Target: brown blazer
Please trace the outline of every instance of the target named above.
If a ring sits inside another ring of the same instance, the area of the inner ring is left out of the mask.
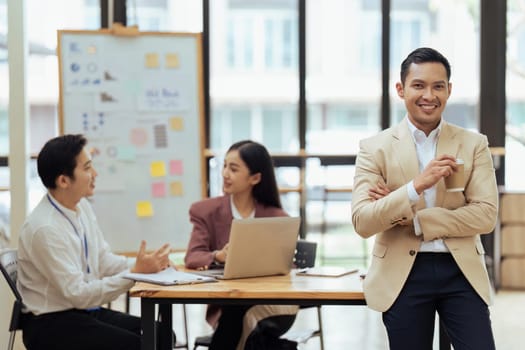
[[[224,195],[203,200],[192,204],[189,211],[191,224],[193,224],[193,228],[184,261],[187,268],[194,269],[205,266],[210,266],[213,261],[213,251],[222,249],[229,240],[230,229],[233,218],[229,195]],[[255,217],[264,217],[287,216],[286,212],[280,208],[265,206],[256,202],[255,211]],[[220,316],[220,306],[214,305],[210,305],[207,311],[206,318],[209,324],[215,327]]]
[[[446,192],[443,179],[437,183],[435,207],[425,208],[423,195],[413,209],[410,203],[406,186],[419,172],[418,160],[415,146],[405,118],[401,123],[374,136],[360,142],[360,150],[357,158],[352,199],[352,221],[357,233],[366,239],[376,234],[371,264],[364,282],[364,290],[367,303],[371,308],[380,311],[388,310],[399,294],[408,276],[422,240],[443,239],[462,272],[481,298],[489,305],[492,301],[492,293],[484,259],[485,252],[480,239],[480,234],[491,233],[496,223],[498,204],[498,194],[493,164],[486,136],[443,122],[437,146],[437,155],[444,154],[454,155],[465,160],[465,190],[461,192]],[[366,192],[379,182],[385,183],[392,192],[385,197],[373,202]],[[416,212],[424,235],[416,236],[414,232],[413,219]]]

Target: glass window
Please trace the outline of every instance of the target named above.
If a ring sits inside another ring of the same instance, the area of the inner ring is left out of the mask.
[[[507,46],[507,59],[506,90],[507,102],[505,154],[505,186],[507,190],[521,191],[525,190],[525,181],[522,175],[521,164],[525,150],[525,23],[523,20],[525,12],[520,1],[509,1],[507,9],[507,23],[508,27]]]
[[[40,1],[36,0],[28,0],[27,8],[27,24],[30,53],[28,65],[28,96],[30,107],[30,150],[32,154],[36,154],[48,139],[57,135],[58,131],[58,111],[59,85],[58,62],[55,49],[57,45],[57,30],[64,29],[85,29],[92,30],[100,28],[100,11],[98,2],[78,0],[64,2],[59,0]]]
[[[252,122],[251,117],[251,111],[247,109],[236,109],[231,111],[231,123],[230,128],[232,131],[232,143],[241,140],[250,138],[251,122]]]
[[[237,68],[250,69],[254,67],[254,36],[253,21],[256,19],[251,15],[238,14],[236,15],[232,15],[228,23],[228,47],[226,51],[228,59],[229,67],[233,69]]]
[[[263,109],[262,122],[261,126],[263,131],[262,137],[265,141],[265,145],[270,152],[276,152],[291,151],[298,149],[297,139],[289,139],[288,130],[296,129],[297,119],[297,114],[296,105],[291,106],[276,106],[266,107]]]
[[[9,128],[8,115],[7,106],[3,106],[0,110],[0,135],[1,139],[0,146],[0,154],[3,156],[7,156],[8,153],[9,143],[8,137],[9,133]]]
[[[377,73],[381,68],[381,40],[382,36],[381,19],[381,12],[378,8],[369,10],[364,9],[359,19],[361,23],[361,27],[366,27],[367,29],[361,33],[362,40],[359,43],[360,47],[359,52],[360,54],[359,65],[366,73]]]
[[[32,154],[36,154],[47,140],[58,134],[58,114],[59,86],[58,63],[56,53],[58,29],[98,29],[100,25],[99,1],[77,0],[66,1],[54,0],[41,1],[35,0],[28,0],[26,5],[27,34],[29,49],[29,56],[27,66],[27,95],[29,103],[29,131],[31,136],[29,140],[29,150]],[[6,45],[7,37],[7,1],[0,0],[0,48],[0,156],[7,157],[9,153],[8,93],[9,85],[9,76]],[[6,166],[0,169],[0,186],[2,190],[0,198],[0,220],[8,220],[10,204],[9,179],[9,170]],[[36,171],[36,160],[30,163],[29,185],[29,208],[32,209],[40,199],[45,190],[42,185]]]
[[[265,68],[270,69],[297,69],[298,57],[298,47],[292,43],[295,41],[298,36],[297,29],[298,24],[296,19],[293,15],[293,13],[288,13],[289,18],[283,18],[283,16],[279,16],[275,18],[269,18],[265,20]]]
[[[425,33],[426,29],[424,24],[428,23],[429,19],[425,17],[429,14],[416,12],[408,13],[404,13],[394,12],[394,15],[391,20],[391,38],[397,38],[391,41],[391,53],[390,64],[395,67],[399,66],[398,62],[401,62],[407,54],[415,48],[422,46],[422,36],[426,36]],[[403,41],[399,39],[403,37]]]
[[[452,67],[451,83],[453,88],[444,113],[444,118],[448,121],[473,130],[478,130],[479,84],[479,39],[480,33],[479,12],[480,0],[464,1],[393,0],[392,4],[391,57],[391,81],[390,88],[392,104],[392,123],[396,123],[404,117],[405,109],[403,102],[398,96],[394,87],[399,80],[399,73],[401,62],[410,52],[418,47],[424,46],[433,47],[446,56]]]
[[[211,99],[210,144],[214,151],[224,149],[239,139],[248,138],[262,143],[272,152],[298,152],[297,100],[298,96],[297,55],[298,50],[297,15],[297,2],[284,0],[264,2],[233,0],[215,0],[210,3],[210,94]]]
[[[127,25],[138,25],[140,31],[163,31],[186,32],[202,32],[202,1],[188,0],[140,0],[136,1],[127,1]]]
[[[327,1],[307,1],[307,72],[306,91],[308,104],[306,146],[307,153],[354,154],[358,151],[358,143],[360,139],[378,132],[380,127],[379,105],[381,90],[381,35],[381,2],[377,0],[364,2],[360,0],[345,1],[329,0]]]

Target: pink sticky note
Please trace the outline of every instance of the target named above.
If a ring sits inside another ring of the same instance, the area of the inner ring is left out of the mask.
[[[152,196],[155,197],[165,197],[166,195],[166,186],[164,182],[156,182],[152,183]]]
[[[173,175],[182,175],[183,173],[183,162],[180,160],[171,160],[170,163],[170,174]]]

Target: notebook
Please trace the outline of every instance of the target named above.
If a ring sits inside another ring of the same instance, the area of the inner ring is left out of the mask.
[[[223,269],[214,269],[198,272],[219,279],[231,279],[288,274],[291,270],[301,221],[299,217],[268,217],[263,218],[234,219],[231,226],[227,259]]]

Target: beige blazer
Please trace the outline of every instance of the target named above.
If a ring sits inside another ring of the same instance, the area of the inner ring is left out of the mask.
[[[437,183],[435,207],[426,208],[423,196],[413,208],[410,203],[406,186],[419,172],[418,160],[414,143],[405,118],[401,123],[374,136],[360,142],[360,150],[357,158],[352,199],[352,222],[357,233],[365,238],[375,235],[372,261],[364,281],[365,297],[370,308],[380,311],[388,310],[399,294],[408,276],[422,240],[429,241],[440,238],[444,241],[464,275],[487,305],[492,303],[492,291],[485,265],[484,250],[479,235],[491,232],[496,224],[498,205],[498,194],[493,164],[486,136],[443,122],[437,146],[437,155],[449,154],[465,160],[465,192],[446,192],[443,179]],[[392,192],[378,201],[372,201],[366,192],[379,182],[385,183]],[[416,212],[423,232],[423,236],[415,236],[413,221]]]

